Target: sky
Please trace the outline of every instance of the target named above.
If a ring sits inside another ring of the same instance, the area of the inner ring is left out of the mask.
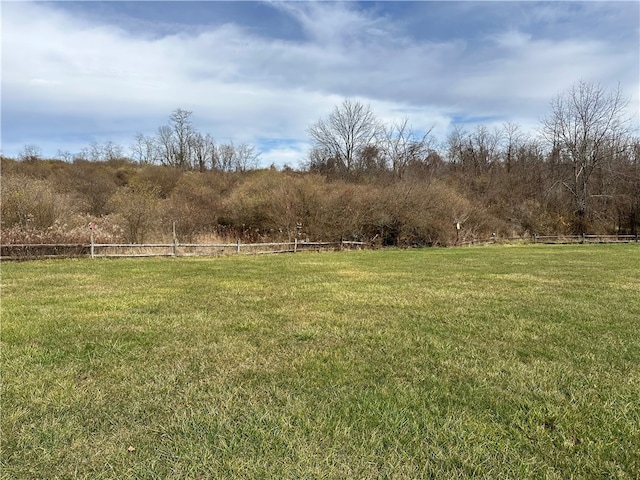
[[[192,111],[193,127],[220,142],[249,143],[261,151],[260,166],[298,166],[307,156],[309,145],[308,128],[348,98],[370,106],[377,117],[386,123],[406,119],[416,132],[430,130],[441,141],[457,126],[471,130],[479,123],[490,127],[512,122],[533,133],[550,109],[550,100],[582,79],[611,90],[618,86],[630,100],[629,113],[640,125],[640,1],[472,2],[440,1],[339,2],[319,1],[195,1],[85,1],[37,2],[1,0],[1,148],[3,155],[16,158],[26,145],[37,145],[45,157],[54,157],[58,151],[77,153],[92,142],[115,142],[128,152],[136,134],[154,135],[176,108]]]

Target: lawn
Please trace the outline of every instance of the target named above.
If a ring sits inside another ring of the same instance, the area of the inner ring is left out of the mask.
[[[3,479],[46,479],[375,478],[640,478],[640,244],[621,245],[513,246],[197,258],[64,260],[3,263],[1,274],[1,454]]]

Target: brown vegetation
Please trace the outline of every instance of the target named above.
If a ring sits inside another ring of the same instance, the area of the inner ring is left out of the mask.
[[[95,222],[97,242],[142,242],[170,240],[174,221],[180,241],[193,241],[212,235],[222,238],[258,241],[304,239],[315,241],[356,240],[372,242],[378,245],[419,246],[452,244],[457,240],[454,223],[461,222],[458,241],[489,238],[493,233],[502,237],[573,233],[575,217],[571,194],[561,183],[563,165],[555,165],[548,159],[529,153],[508,165],[501,160],[482,173],[455,162],[445,162],[434,175],[427,176],[406,174],[400,179],[391,172],[369,176],[361,175],[356,179],[332,178],[312,172],[266,169],[243,172],[205,171],[186,171],[177,167],[138,164],[132,161],[106,162],[68,162],[43,160],[18,161],[2,157],[2,243],[87,242],[89,222]],[[618,157],[594,173],[592,208],[590,212],[588,229],[595,233],[636,233],[640,220],[640,170],[637,157]]]
[[[625,130],[619,91],[608,96],[597,86],[582,83],[554,101],[552,115],[543,122],[544,137],[530,138],[512,124],[492,129],[481,125],[470,131],[458,127],[445,141],[438,143],[430,134],[416,135],[406,121],[386,126],[379,124],[369,108],[348,100],[310,128],[313,147],[302,169],[255,169],[257,155],[251,145],[216,145],[211,136],[195,132],[189,120],[190,112],[177,109],[155,139],[137,134],[133,160],[122,156],[122,147],[94,145],[72,160],[40,160],[38,148],[30,144],[18,160],[1,157],[1,243],[87,242],[89,222],[96,223],[94,235],[98,242],[151,242],[171,239],[174,224],[179,241],[192,242],[206,238],[251,241],[306,239],[313,241],[359,240],[379,245],[416,246],[448,245],[473,239],[578,233],[637,234],[640,223],[640,141]],[[572,121],[571,135],[583,128],[579,147],[560,127]],[[591,125],[584,118],[592,108],[605,119]],[[576,111],[564,109],[566,99],[584,107]]]

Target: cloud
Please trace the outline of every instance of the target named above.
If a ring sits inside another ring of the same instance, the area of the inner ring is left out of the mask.
[[[457,119],[488,118],[533,123],[546,109],[551,98],[579,79],[592,79],[610,87],[620,81],[624,90],[638,98],[638,30],[626,27],[623,34],[612,33],[621,17],[598,3],[597,12],[612,25],[597,26],[597,35],[580,29],[580,22],[597,7],[581,6],[578,13],[572,5],[544,4],[544,12],[533,5],[421,4],[409,5],[312,2],[276,2],[264,4],[282,24],[298,26],[284,36],[249,23],[256,17],[234,13],[236,21],[203,22],[191,27],[164,22],[156,33],[149,24],[139,30],[140,20],[127,20],[124,10],[114,17],[86,15],[93,5],[8,2],[3,3],[2,34],[3,152],[13,156],[25,143],[77,145],[80,139],[117,142],[128,146],[137,131],[152,135],[176,107],[192,110],[196,127],[222,141],[250,142],[264,149],[263,162],[282,164],[301,154],[307,139],[306,128],[348,96],[367,102],[384,121],[407,117],[416,129],[432,128],[443,136]],[[433,27],[433,35],[414,26],[421,22],[398,14],[408,9]],[[139,3],[141,12],[155,4]],[[464,35],[468,26],[473,26],[473,36]],[[562,27],[572,35],[558,35]],[[116,1],[109,8],[119,12]],[[275,161],[278,154],[287,161]]]
[[[493,39],[497,47],[502,48],[512,49],[516,49],[526,47],[529,43],[532,37],[531,35],[517,30],[509,30],[494,36]]]
[[[261,154],[259,160],[262,165],[267,166],[273,165],[279,168],[286,166],[295,167],[299,165],[305,161],[307,157],[307,153],[309,149],[309,144],[306,142],[291,141],[293,142],[280,142],[277,144],[272,146]]]

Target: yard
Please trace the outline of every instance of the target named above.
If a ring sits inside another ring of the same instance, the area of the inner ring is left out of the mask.
[[[52,260],[2,264],[1,345],[1,479],[47,479],[372,478],[640,478],[640,244],[622,245],[540,245],[188,258],[102,259]]]

